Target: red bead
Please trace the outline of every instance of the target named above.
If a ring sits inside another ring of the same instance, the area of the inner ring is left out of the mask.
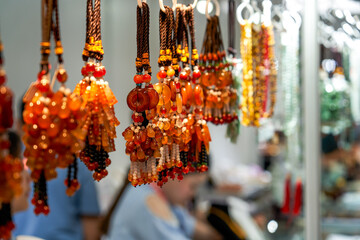
[[[105,177],[108,175],[108,171],[105,169],[104,168],[101,172],[102,176]]]
[[[171,108],[173,112],[177,111],[177,106],[175,105],[174,104]]]
[[[94,72],[93,75],[95,78],[100,78],[104,76],[103,69],[101,67],[97,67]]]
[[[71,187],[75,189],[77,189],[81,186],[80,185],[77,179],[73,179],[71,182]]]
[[[143,75],[143,80],[145,83],[149,83],[151,80],[151,76],[152,75],[147,74]]]
[[[42,211],[44,215],[48,215],[50,211],[49,207],[48,206],[44,206],[43,209],[43,211]]]
[[[45,75],[45,70],[43,70],[39,72],[38,75],[38,79],[40,82],[41,78]]]
[[[140,74],[136,74],[134,77],[134,81],[136,84],[140,84],[144,82],[143,77],[144,76]]]
[[[176,85],[176,89],[180,89],[181,86],[179,82],[177,82]]]
[[[81,70],[81,74],[84,76],[88,75],[88,72],[86,66],[83,66]]]
[[[201,72],[199,71],[194,71],[193,74],[193,78],[197,79],[201,77]]]
[[[95,70],[95,65],[91,63],[87,63],[86,68],[87,72],[90,73],[94,72]]]
[[[187,80],[188,76],[186,72],[181,72],[180,75],[180,79],[183,80]]]
[[[109,166],[111,163],[111,161],[108,157],[105,161],[106,166]]]
[[[49,91],[50,87],[49,82],[45,79],[43,79],[37,83],[37,87],[39,91],[44,93]]]
[[[103,76],[107,75],[106,74],[106,68],[103,66],[102,68]]]
[[[34,212],[37,216],[38,215],[41,213],[41,209],[38,207],[37,206],[34,210]]]
[[[162,78],[166,78],[167,74],[166,71],[160,71],[159,73],[159,77]]]
[[[164,107],[161,108],[161,113],[164,114],[166,114],[166,108]]]
[[[56,76],[58,81],[61,83],[65,83],[67,81],[68,77],[68,75],[65,69],[60,69]]]

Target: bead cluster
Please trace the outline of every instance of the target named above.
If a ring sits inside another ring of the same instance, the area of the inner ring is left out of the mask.
[[[11,231],[16,227],[12,221],[11,208],[10,204],[12,200],[16,195],[20,195],[22,191],[21,182],[22,181],[21,174],[23,167],[21,160],[11,155],[10,148],[11,144],[8,138],[8,129],[12,127],[13,123],[13,115],[12,108],[13,92],[5,85],[6,79],[6,73],[3,67],[3,61],[2,54],[3,46],[0,40],[0,187],[0,239],[11,239]]]
[[[114,139],[116,138],[116,127],[120,124],[115,115],[114,105],[118,102],[109,86],[108,82],[103,79],[106,73],[105,67],[101,65],[101,62],[97,62],[93,59],[89,59],[88,61],[81,71],[83,78],[77,85],[73,93],[80,95],[83,99],[82,106],[85,111],[85,113],[79,125],[80,126],[74,134],[79,139],[85,141],[85,147],[80,154],[80,159],[83,161],[90,171],[94,171],[93,178],[98,181],[107,176],[108,172],[105,168],[111,164],[108,153],[116,150],[115,149]]]
[[[86,20],[87,18],[86,40],[83,55],[83,59],[85,63],[81,70],[83,78],[76,86],[74,93],[79,94],[83,99],[82,107],[85,109],[86,113],[79,125],[81,126],[75,134],[77,138],[85,141],[85,147],[80,154],[80,158],[90,171],[93,171],[93,177],[97,182],[108,175],[106,167],[110,165],[111,161],[108,153],[115,151],[114,139],[116,138],[116,128],[120,123],[115,115],[114,105],[118,102],[112,91],[107,81],[103,81],[106,74],[106,69],[101,63],[104,54],[101,37],[101,15],[100,0],[88,1],[87,2],[87,9]]]
[[[71,167],[76,160],[74,156],[77,156],[84,147],[84,141],[76,136],[81,126],[79,125],[85,114],[85,110],[83,107],[83,100],[79,94],[73,93],[65,86],[68,76],[63,64],[62,56],[63,50],[60,38],[59,22],[57,0],[43,3],[43,16],[42,20],[43,24],[43,40],[41,43],[41,68],[36,82],[32,83],[23,98],[25,104],[25,108],[23,112],[23,118],[25,123],[23,127],[25,133],[23,139],[26,148],[23,156],[27,158],[27,165],[31,171],[31,177],[34,182],[34,195],[31,202],[35,205],[34,213],[38,214],[42,213],[46,215],[50,212],[48,201],[46,182],[57,177],[56,168],[68,168],[71,172]],[[52,31],[54,32],[55,42],[55,52],[57,56],[57,67],[54,74],[53,81],[57,79],[60,86],[56,92],[53,89],[54,82],[50,84],[50,73],[51,67],[49,62],[50,48],[50,36]],[[73,174],[73,178],[66,184],[68,196],[76,192],[68,189],[78,189],[77,176]],[[52,19],[55,14],[55,20]]]
[[[223,45],[218,16],[213,16],[208,19],[206,29],[205,37],[203,43],[202,53],[200,55],[200,68],[203,73],[200,81],[205,91],[205,100],[204,115],[206,120],[215,124],[223,124],[230,123],[238,118],[237,113],[237,90],[232,85],[233,81],[230,66],[226,59],[226,54]]]
[[[49,180],[56,178],[56,167],[67,168],[74,160],[73,155],[78,153],[84,148],[84,143],[76,137],[75,133],[80,130],[78,122],[84,117],[84,110],[81,108],[82,104],[82,98],[77,94],[72,92],[63,85],[54,93],[49,87],[43,88],[49,84],[49,75],[41,70],[37,83],[32,85],[24,96],[25,108],[23,115],[25,124],[24,127],[25,134],[23,138],[26,149],[23,155],[28,158],[27,165],[32,171],[31,176],[35,184],[45,185],[42,181]],[[46,194],[40,193],[34,197],[44,197],[44,199],[39,198],[35,202],[37,207],[41,208],[43,211],[35,209],[36,212],[41,212],[46,213],[49,211],[38,201],[45,201]],[[62,67],[58,72],[57,77],[61,76],[62,83],[65,83],[65,70]],[[36,86],[37,90],[33,96],[30,95],[33,90],[33,86]],[[47,188],[39,188],[40,190]]]
[[[166,12],[160,11],[160,51],[158,62],[160,68],[157,74],[158,83],[152,85],[141,79],[149,79],[147,70],[148,66],[139,58],[142,52],[148,57],[148,47],[144,52],[141,45],[146,46],[148,39],[148,6],[143,3],[142,12],[138,6],[138,34],[137,38],[138,42],[137,74],[134,78],[137,87],[130,92],[127,99],[129,108],[134,111],[132,118],[134,123],[124,131],[123,135],[126,141],[126,153],[130,155],[131,165],[129,175],[129,179],[134,186],[152,182],[156,182],[160,186],[167,182],[169,178],[181,180],[185,174],[192,170],[207,171],[207,157],[209,146],[210,134],[202,115],[204,96],[202,88],[198,81],[201,75],[197,62],[199,57],[194,45],[192,45],[191,58],[189,53],[187,29],[193,32],[193,9],[189,7],[177,5],[175,21],[173,9],[165,5]],[[157,94],[146,96],[146,88],[154,89]],[[142,68],[146,69],[144,74],[142,74]],[[188,65],[191,59],[192,68]],[[145,88],[140,87],[145,82]],[[139,22],[144,28],[139,27]],[[182,68],[178,65],[182,62]]]
[[[274,39],[272,26],[261,25],[260,30],[252,23],[247,20],[245,20],[244,24],[241,24],[241,44],[240,46],[243,63],[243,75],[242,90],[243,88],[241,103],[242,118],[241,121],[243,125],[259,127],[261,118],[269,118],[273,115],[276,98],[276,89],[277,85],[276,78],[277,72],[274,51]],[[270,103],[268,100],[270,97]]]

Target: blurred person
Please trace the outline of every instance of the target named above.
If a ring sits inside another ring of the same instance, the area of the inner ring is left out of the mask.
[[[170,180],[161,188],[154,183],[137,187],[131,186],[127,180],[118,194],[114,203],[103,223],[102,231],[107,234],[109,240],[116,240],[120,239],[133,240],[143,240],[162,239],[171,240],[202,239],[211,240],[222,239],[220,235],[207,223],[196,219],[188,213],[185,207],[195,195],[198,188],[207,178],[206,174],[193,173],[185,176],[182,181]]]
[[[29,235],[51,240],[95,240],[99,239],[98,223],[98,219],[100,212],[94,181],[90,173],[83,163],[78,160],[78,179],[81,187],[72,197],[68,197],[65,192],[66,188],[64,182],[67,177],[67,169],[57,169],[58,175],[56,179],[49,181],[47,185],[48,195],[48,203],[50,208],[50,212],[47,216],[41,215],[36,216],[34,212],[34,206],[31,204],[28,210],[14,216],[14,220],[16,228],[13,233],[15,236],[20,235]],[[33,186],[28,200],[31,200],[33,193]]]
[[[14,215],[14,221],[17,228],[13,231],[14,236],[23,235],[27,235],[34,236],[49,240],[98,240],[100,236],[98,229],[100,210],[94,181],[90,172],[82,162],[77,158],[78,170],[78,179],[81,186],[79,190],[71,197],[66,196],[66,187],[64,182],[67,177],[67,169],[57,169],[57,178],[52,180],[47,183],[48,199],[48,203],[50,207],[50,213],[46,216],[42,215],[36,216],[34,212],[34,207],[31,203],[28,210],[24,212]],[[30,202],[33,194],[33,185],[27,202]],[[22,112],[24,109],[24,104],[22,102],[20,115],[22,118]],[[23,119],[21,119],[23,124]]]

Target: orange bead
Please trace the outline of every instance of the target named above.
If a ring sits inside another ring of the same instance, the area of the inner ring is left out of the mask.
[[[150,138],[154,138],[155,136],[155,130],[154,132],[153,128],[149,127],[147,129],[147,136]]]
[[[182,99],[181,94],[177,94],[176,97],[176,102],[177,112],[180,114],[182,111]]]
[[[215,85],[215,83],[216,83],[218,79],[215,73],[213,71],[210,75],[210,77],[209,82],[210,86]]]
[[[145,154],[141,147],[139,147],[137,151],[137,159],[140,160],[144,159],[145,158]]]
[[[66,101],[62,102],[62,103],[58,114],[61,119],[63,119],[68,118],[71,112],[70,108],[67,105]]]
[[[61,106],[55,101],[51,101],[49,106],[48,108],[51,115],[57,115],[59,111]]]
[[[159,103],[157,104],[162,105],[166,104],[170,101],[171,97],[171,91],[169,87],[165,84],[161,83],[157,83],[154,85],[154,89],[158,92],[159,96]]]
[[[184,87],[181,88],[182,104],[185,105],[188,103],[189,96],[186,88]]]
[[[201,77],[201,81],[202,85],[207,86],[207,87],[211,86],[210,81],[210,74],[207,72],[205,72]]]
[[[33,115],[35,114],[26,110],[23,113],[24,122],[28,124],[35,124],[37,123],[37,119],[35,115]]]
[[[44,106],[43,102],[42,102],[39,100],[37,100],[34,105],[34,112],[37,114],[41,114],[43,110]]]
[[[47,129],[47,134],[49,137],[53,137],[57,136],[57,133],[58,135],[60,129],[60,125],[57,123],[51,123]]]
[[[171,101],[175,101],[176,97],[176,86],[175,81],[171,81],[169,85],[171,90]]]
[[[43,129],[47,129],[50,125],[51,123],[51,119],[49,115],[47,114],[42,114],[40,118],[38,119],[38,123],[39,127]]]
[[[193,97],[193,91],[192,86],[190,82],[186,82],[185,85],[186,91],[187,89],[188,99],[188,103],[191,104],[193,100],[192,101]]]
[[[74,111],[78,111],[80,109],[82,102],[82,100],[80,96],[78,95],[74,95],[70,97],[69,106],[70,110]]]
[[[129,128],[128,128],[123,132],[123,136],[126,141],[131,141],[133,138],[133,131]]]
[[[194,93],[195,103],[197,106],[202,106],[204,101],[204,95],[202,87],[200,85],[196,85],[194,89]]]

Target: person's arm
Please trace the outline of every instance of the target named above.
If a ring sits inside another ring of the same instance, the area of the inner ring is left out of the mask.
[[[81,220],[82,222],[84,236],[84,240],[99,240],[100,238],[99,223],[99,219],[98,217],[88,216],[82,216]]]
[[[221,240],[222,238],[220,234],[213,228],[208,224],[201,221],[196,221],[194,232],[193,236],[194,240]]]
[[[193,239],[198,240],[218,240],[222,239],[221,235],[209,224],[208,224],[206,220],[197,219],[190,215],[187,210],[182,207],[176,206],[177,207],[173,207],[173,210],[176,215],[182,226],[182,227],[188,235],[190,237]]]

